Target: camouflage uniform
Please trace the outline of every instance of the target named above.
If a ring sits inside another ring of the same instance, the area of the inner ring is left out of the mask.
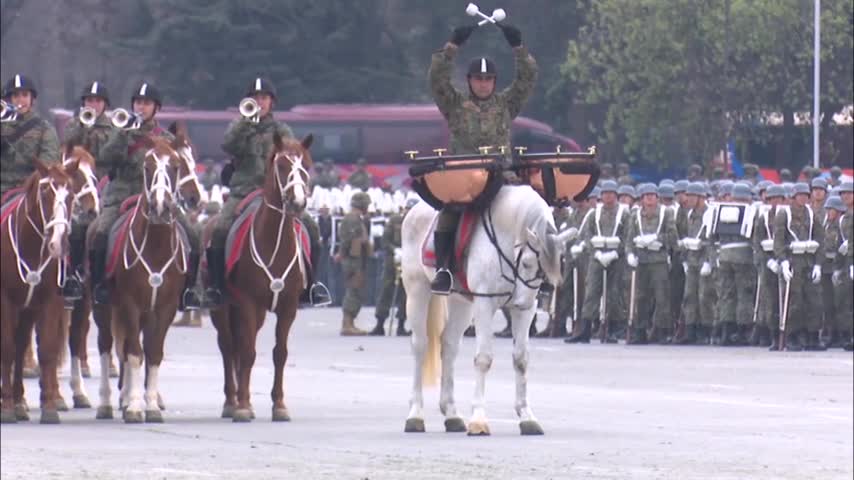
[[[321,170],[314,180],[314,185],[320,187],[329,189],[337,187],[340,185],[340,180],[337,174],[336,175],[334,165],[328,164],[321,168]]]
[[[840,342],[847,344],[846,349],[852,348],[851,335],[854,330],[854,299],[851,294],[854,284],[851,277],[852,267],[854,263],[854,246],[852,242],[854,238],[854,211],[850,208],[839,220],[840,228],[840,237],[841,243],[847,242],[837,254],[835,268],[839,272],[838,283],[836,287],[836,320],[835,325],[840,333]],[[841,337],[847,332],[848,338]]]
[[[684,319],[682,309],[682,301],[684,297],[685,272],[682,266],[683,261],[681,249],[675,247],[671,253],[671,267],[669,273],[671,308],[671,313],[678,329],[684,324]],[[676,242],[686,236],[688,208],[684,208],[677,198],[677,202],[670,208],[673,213],[674,225],[676,233]]]
[[[352,210],[343,217],[338,230],[339,242],[338,252],[346,289],[342,304],[344,318],[342,324],[342,335],[362,335],[366,333],[355,328],[354,321],[358,315],[363,303],[363,292],[365,285],[364,273],[367,269],[367,262],[373,253],[373,247],[364,216],[371,200],[366,194],[359,192],[352,197],[351,202]]]
[[[59,143],[55,129],[44,119],[40,118],[38,114],[32,111],[20,116],[14,121],[0,123],[0,195],[4,194],[11,189],[21,186],[26,179],[35,171],[33,162],[36,158],[46,164],[56,163],[60,160]],[[10,145],[10,139],[20,127],[32,120],[35,125]]]
[[[824,254],[824,231],[820,224],[820,219],[816,218],[809,206],[801,206],[794,203],[787,208],[779,209],[775,218],[775,232],[774,253],[780,263],[788,262],[793,273],[790,283],[790,297],[786,329],[788,333],[789,348],[796,350],[800,349],[806,340],[808,348],[818,347],[818,334],[821,324],[821,285],[813,282],[811,278],[814,267],[821,264]],[[814,252],[794,253],[793,243],[797,241],[813,241],[818,243]]]
[[[402,283],[398,279],[398,265],[395,258],[395,251],[401,249],[401,227],[404,216],[400,214],[395,214],[389,217],[384,229],[382,239],[382,246],[384,255],[382,279],[382,285],[375,312],[377,323],[374,333],[384,334],[383,325],[389,314],[392,300],[396,288],[398,289],[395,301],[397,310],[396,315],[398,322],[398,332],[402,333],[404,323],[406,318],[405,311],[405,294]]]
[[[96,160],[96,175],[100,178],[111,175],[107,168],[100,161],[101,153],[109,138],[117,131],[106,114],[102,114],[97,117],[94,125],[90,127],[86,127],[76,118],[72,118],[66,125],[64,133],[64,143],[67,144],[83,146]]]
[[[505,147],[509,155],[511,151],[511,125],[514,118],[519,115],[523,106],[532,93],[537,75],[537,64],[526,48],[520,46],[513,49],[516,63],[516,77],[509,87],[484,99],[479,98],[470,92],[463,93],[452,86],[451,79],[457,47],[446,45],[443,49],[433,54],[429,74],[429,84],[432,95],[450,130],[449,150],[451,154],[466,154],[477,153],[480,146]],[[461,212],[446,207],[440,212],[436,227],[435,242],[437,253],[437,269],[450,267],[454,236]],[[477,64],[492,65],[487,59],[479,59]],[[505,177],[516,177],[512,172],[506,171]]]
[[[631,213],[628,218],[624,244],[627,258],[637,261],[636,272],[636,295],[635,299],[637,311],[633,325],[632,337],[639,336],[643,340],[642,330],[646,330],[651,319],[654,328],[653,339],[665,344],[672,331],[672,317],[668,266],[670,253],[676,246],[677,234],[672,209],[660,205],[651,211],[642,207]],[[646,238],[652,239],[652,235],[654,239],[648,247],[640,241]]]
[[[572,247],[576,242],[572,241],[567,244],[567,254],[565,258],[564,275],[563,281],[558,291],[558,297],[556,302],[555,315],[558,325],[565,324],[566,317],[573,316],[574,325],[572,330],[566,333],[575,333],[579,331],[580,318],[574,318],[582,313],[582,303],[585,291],[584,281],[590,256],[583,252],[572,254]],[[568,227],[577,229],[582,232],[590,218],[592,209],[584,202],[579,202],[578,206],[574,208],[567,221]],[[577,286],[573,284],[573,270],[577,270],[576,276],[579,280]],[[576,290],[578,297],[574,296]],[[577,316],[575,311],[577,307]]]
[[[364,162],[360,161],[357,168],[348,178],[347,183],[354,188],[366,191],[373,186],[373,177],[364,167]]]
[[[774,221],[779,207],[764,205],[755,219],[753,235],[753,255],[755,268],[757,269],[759,282],[757,286],[759,296],[759,310],[757,322],[766,329],[775,350],[779,331],[779,275],[770,269],[772,266],[779,269],[779,265],[775,264],[775,255],[773,250],[774,234]],[[772,260],[770,267],[768,260]],[[764,333],[760,336],[764,337]]]
[[[683,298],[684,320],[687,330],[695,334],[694,339],[689,335],[686,343],[690,343],[695,340],[702,342],[707,339],[714,322],[715,287],[713,279],[710,275],[701,275],[701,269],[706,259],[706,252],[709,247],[704,219],[709,208],[704,202],[701,206],[693,208],[686,214],[685,235],[682,239],[683,251],[683,271],[687,265]]]

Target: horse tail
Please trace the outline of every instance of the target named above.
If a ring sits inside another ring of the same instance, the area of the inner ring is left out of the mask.
[[[447,299],[443,296],[432,295],[428,305],[426,324],[427,326],[427,347],[422,369],[423,385],[428,386],[434,386],[438,384],[441,371],[441,336],[445,323],[447,315]]]

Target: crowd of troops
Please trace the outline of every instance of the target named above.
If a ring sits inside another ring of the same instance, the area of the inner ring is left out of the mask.
[[[823,350],[829,347],[852,348],[852,248],[848,247],[854,226],[854,184],[840,181],[836,170],[830,181],[817,177],[804,182],[776,184],[749,178],[739,181],[664,180],[659,184],[645,183],[634,186],[608,179],[601,181],[586,201],[576,202],[569,208],[555,208],[556,223],[564,228],[578,228],[579,236],[568,246],[564,282],[558,290],[555,313],[542,336],[565,336],[566,343],[586,343],[597,336],[603,343],[615,343],[623,337],[630,344],[671,344],[762,345],[774,350]],[[780,336],[782,320],[786,334]],[[566,319],[571,319],[568,333]]]

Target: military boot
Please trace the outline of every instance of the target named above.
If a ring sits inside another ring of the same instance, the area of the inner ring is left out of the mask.
[[[696,337],[696,343],[702,345],[707,345],[710,343],[709,326],[699,325],[695,327]]]
[[[820,340],[818,332],[808,332],[806,335],[806,343],[803,350],[810,351],[825,351],[828,349]]]
[[[368,333],[356,327],[354,321],[355,320],[353,316],[347,313],[343,313],[342,326],[340,333],[341,336],[363,336]]]
[[[368,334],[372,336],[384,336],[385,334],[384,325],[385,319],[376,316],[376,325],[373,330],[371,330]]]
[[[405,329],[405,319],[403,318],[399,318],[398,321],[396,332],[396,336],[410,336],[411,332]]]
[[[779,340],[778,342],[779,336],[775,334],[776,335],[771,335],[770,339],[771,343],[768,349],[770,351],[779,351],[780,349]]]
[[[690,325],[686,325],[684,332],[682,336],[676,339],[674,343],[680,345],[691,345],[697,343],[697,326],[692,324]]]
[[[730,336],[729,340],[730,346],[747,346],[749,343],[749,338],[748,338],[750,327],[747,325],[740,325],[735,325],[733,333]]]
[[[202,307],[201,300],[195,288],[197,279],[198,268],[200,259],[198,253],[191,252],[187,261],[187,268],[186,272],[184,290],[181,297],[181,301],[178,308],[182,311],[189,310],[187,311],[197,310]]]
[[[787,335],[786,342],[786,351],[799,352],[803,351],[804,349],[805,332],[799,331],[797,332],[792,332]]]
[[[577,332],[566,338],[564,340],[565,343],[573,344],[576,343],[590,343],[591,334],[590,331],[590,322],[582,320],[580,327]]]
[[[453,255],[454,232],[442,232],[436,231],[434,234],[434,248],[436,256],[436,272],[435,276],[431,282],[431,292],[438,295],[449,295],[453,287],[453,276],[451,270],[451,263]]]
[[[208,272],[208,286],[205,292],[205,303],[208,308],[214,308],[222,305],[224,301],[223,292],[225,288],[225,254],[224,249],[220,248],[209,247],[206,251],[206,255]]]
[[[653,327],[648,339],[648,343],[663,345],[670,344],[671,338],[670,329],[659,327]]]
[[[712,326],[710,335],[709,336],[709,345],[721,345],[721,336],[722,326],[719,324]]]
[[[842,348],[846,351],[854,351],[854,337],[853,339],[849,339],[849,341],[844,344]]]
[[[90,276],[93,292],[92,291],[93,301],[97,304],[104,305],[109,304],[110,300],[109,296],[109,288],[104,279],[106,266],[106,250],[102,249],[90,250]]]
[[[66,301],[76,301],[83,297],[83,288],[81,280],[83,269],[83,263],[85,256],[85,235],[82,239],[80,234],[74,234],[69,236],[69,242],[70,250],[69,254],[70,260],[66,274],[65,281],[62,288],[62,295]]]
[[[629,345],[644,345],[648,344],[647,331],[643,328],[633,328],[630,336]]]

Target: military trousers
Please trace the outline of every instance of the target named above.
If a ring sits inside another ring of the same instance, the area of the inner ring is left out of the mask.
[[[405,306],[406,296],[402,283],[397,274],[397,270],[393,256],[387,256],[384,261],[382,280],[382,285],[376,306],[375,315],[377,319],[384,320],[388,318],[393,298],[395,302],[397,320],[405,320],[406,316]],[[395,295],[395,288],[397,291]]]
[[[682,307],[681,309],[684,296],[684,290],[686,275],[682,265],[683,259],[681,255],[674,255],[669,273],[670,309],[675,322],[685,322]]]
[[[689,265],[688,271],[685,275],[685,282],[683,290],[683,319],[686,325],[690,325],[710,327],[714,324],[716,295],[715,294],[715,284],[712,276],[705,276],[700,275],[700,266]]]
[[[620,277],[621,273],[618,260],[613,261],[607,269],[590,254],[586,273],[584,299],[581,316],[586,330],[594,321],[600,318],[600,303],[604,293],[605,297],[605,318],[609,325],[617,325],[622,308],[623,296],[620,290],[621,281]],[[607,270],[607,285],[603,284],[604,274]]]
[[[822,328],[826,331],[830,329],[835,322],[836,312],[836,305],[835,301],[836,293],[832,280],[833,271],[825,266],[823,272],[821,280],[822,302]]]
[[[780,301],[781,297],[779,277],[763,265],[759,277],[760,284],[758,287],[758,294],[760,295],[759,312],[759,322],[767,327],[772,335],[779,331]]]
[[[580,321],[583,309],[583,303],[585,292],[585,283],[588,261],[588,255],[581,255],[577,258],[570,261],[564,269],[564,277],[562,282],[557,291],[557,296],[555,307],[555,316],[557,322],[565,322],[568,317],[572,317],[574,323],[577,325]],[[577,285],[574,281],[574,277],[578,278]],[[567,328],[568,333],[571,333],[571,329]]]
[[[720,319],[721,322],[734,322],[740,325],[750,325],[752,321],[755,298],[756,280],[756,268],[751,264],[720,262],[719,269],[719,298],[718,302]]]
[[[804,329],[810,332],[818,332],[821,326],[822,308],[821,303],[822,299],[821,290],[821,285],[813,283],[811,278],[812,266],[803,264],[799,265],[796,262],[793,266],[793,276],[790,282],[789,291],[788,317],[786,329],[789,333]]]
[[[365,265],[361,258],[345,258],[341,260],[342,273],[345,285],[345,293],[342,302],[342,309],[344,313],[355,318],[359,313],[363,304],[365,280],[364,277]]]
[[[854,305],[854,295],[851,294],[854,289],[854,284],[848,275],[847,271],[843,270],[842,275],[842,280],[839,285],[834,285],[834,310],[835,315],[833,320],[832,327],[835,332],[842,332],[850,335],[854,328],[854,311],[851,310]]]
[[[632,324],[634,329],[645,329],[651,326],[667,329],[672,328],[671,300],[670,293],[668,264],[664,262],[658,263],[644,263],[637,266],[635,301],[637,313],[636,321]]]

